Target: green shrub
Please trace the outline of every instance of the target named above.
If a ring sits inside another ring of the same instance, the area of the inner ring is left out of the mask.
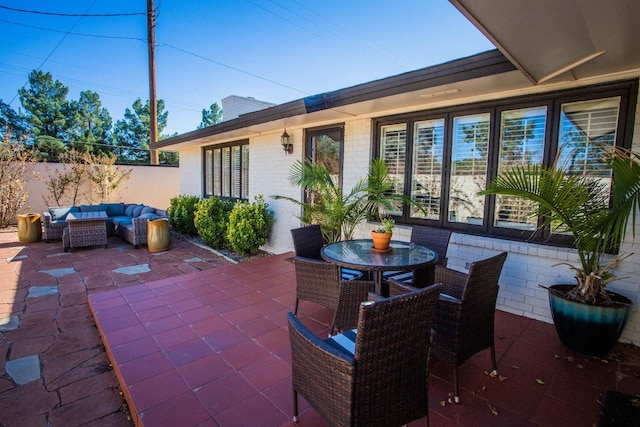
[[[216,248],[223,248],[228,247],[227,234],[230,213],[233,208],[233,202],[229,201],[224,201],[216,197],[208,197],[210,198],[200,200],[196,207],[194,221],[198,234],[207,245]]]
[[[167,211],[170,220],[170,224],[179,232],[189,235],[194,236],[198,234],[194,222],[194,216],[197,204],[201,199],[199,196],[181,195],[170,199],[170,205]]]
[[[255,203],[243,202],[238,201],[231,212],[229,219],[228,233],[227,236],[232,249],[237,252],[243,254],[250,254],[256,252],[260,246],[265,245],[273,220],[273,212],[268,210],[268,205],[264,200],[263,196],[260,195],[255,198]]]

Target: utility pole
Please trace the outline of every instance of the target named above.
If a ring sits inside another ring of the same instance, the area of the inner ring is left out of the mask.
[[[150,163],[156,165],[159,163],[158,152],[156,149],[152,148],[158,140],[157,121],[156,83],[155,70],[155,21],[154,0],[147,0],[147,16],[148,38],[148,52],[149,74],[149,113],[150,117],[149,130],[150,128],[149,137],[150,159]]]

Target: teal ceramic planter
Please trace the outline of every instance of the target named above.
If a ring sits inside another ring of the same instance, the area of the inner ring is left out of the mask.
[[[554,285],[549,287],[549,301],[552,315],[557,334],[564,345],[571,350],[588,356],[605,356],[618,341],[626,324],[632,303],[629,299],[619,294],[608,292],[617,305],[609,307],[592,306],[568,300],[562,297],[561,294],[573,289],[574,285]],[[560,291],[560,295],[553,291]]]

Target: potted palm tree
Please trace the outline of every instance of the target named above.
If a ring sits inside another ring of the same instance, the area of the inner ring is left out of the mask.
[[[575,273],[576,283],[569,285],[555,285],[548,287],[550,306],[557,333],[566,347],[583,354],[598,356],[607,354],[620,337],[630,310],[631,300],[605,288],[617,278],[612,270],[628,255],[618,254],[605,262],[605,253],[618,253],[628,222],[632,220],[633,234],[635,238],[635,220],[640,201],[640,154],[621,148],[608,149],[600,148],[613,175],[611,186],[587,175],[569,173],[559,165],[559,155],[552,166],[529,165],[514,167],[503,172],[480,194],[508,195],[528,200],[537,204],[534,214],[542,218],[541,227],[549,226],[571,234],[580,262],[580,266],[568,265]]]
[[[395,221],[388,215],[400,205],[411,205],[423,211],[423,207],[408,196],[395,193],[395,187],[389,174],[387,164],[381,159],[374,159],[371,163],[366,177],[359,179],[349,192],[345,193],[335,182],[325,165],[308,160],[295,162],[290,170],[289,179],[292,184],[301,187],[308,196],[307,200],[301,201],[290,197],[276,195],[272,198],[287,200],[302,208],[301,221],[305,224],[320,224],[325,242],[330,243],[345,239],[352,239],[358,225],[367,219],[382,224],[376,230],[383,229],[392,232]]]
[[[357,225],[366,218],[365,202],[366,194],[366,184],[365,180],[359,180],[353,188],[347,193],[343,192],[341,187],[337,185],[326,166],[307,159],[303,161],[298,161],[293,164],[289,174],[289,180],[293,185],[302,187],[307,196],[307,200],[300,201],[294,198],[276,195],[271,197],[289,201],[301,207],[302,214],[300,219],[303,224],[319,224],[325,241],[331,243],[339,241],[343,238],[352,239]]]

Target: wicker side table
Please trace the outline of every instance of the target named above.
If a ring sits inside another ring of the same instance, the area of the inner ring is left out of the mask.
[[[63,242],[65,253],[68,249],[72,249],[79,247],[103,245],[107,249],[107,238],[106,223],[107,217],[106,212],[102,211],[96,212],[73,212],[68,215],[66,220],[68,224],[63,233]]]

